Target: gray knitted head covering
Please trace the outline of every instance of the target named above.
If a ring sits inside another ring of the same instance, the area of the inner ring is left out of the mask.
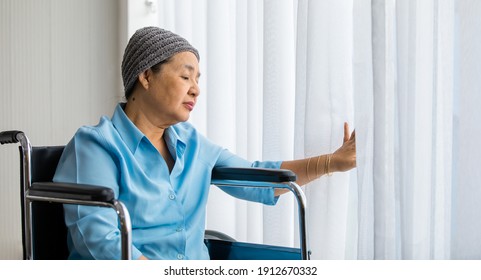
[[[126,47],[123,58],[121,69],[125,94],[129,93],[135,84],[139,75],[144,71],[159,63],[168,59],[177,53],[187,51],[193,52],[199,61],[200,58],[198,52],[195,48],[191,46],[187,40],[167,30],[156,27],[145,27],[136,31],[129,41]]]

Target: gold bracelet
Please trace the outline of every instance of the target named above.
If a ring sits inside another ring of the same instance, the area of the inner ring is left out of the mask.
[[[330,163],[332,154],[328,154],[327,156],[326,154],[325,169],[325,174],[329,176],[331,176],[331,174],[329,170],[330,168]]]
[[[318,174],[319,170],[319,163],[321,156],[320,154],[317,159],[316,168],[316,177],[317,179],[320,175]]]
[[[324,169],[324,175],[327,175],[327,166],[328,156],[327,154],[325,158]]]
[[[310,180],[309,171],[309,166],[311,158],[309,156],[306,168],[306,173],[308,181],[308,182],[312,181]]]

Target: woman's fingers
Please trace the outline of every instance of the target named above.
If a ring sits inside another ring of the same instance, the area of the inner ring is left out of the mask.
[[[343,141],[344,143],[346,142],[350,139],[349,126],[347,122],[345,122],[344,125],[344,137]]]
[[[355,131],[354,129],[352,133],[349,132],[349,126],[347,122],[345,122],[344,125],[344,137],[343,141],[344,143],[350,140],[355,140]]]

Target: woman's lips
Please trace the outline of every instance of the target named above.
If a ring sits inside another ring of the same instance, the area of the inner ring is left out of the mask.
[[[183,103],[186,108],[190,111],[192,111],[194,109],[195,103],[193,102],[185,102]]]

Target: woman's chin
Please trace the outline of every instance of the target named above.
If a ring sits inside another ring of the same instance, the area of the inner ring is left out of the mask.
[[[190,117],[190,113],[188,114],[184,115],[186,116],[181,117],[180,122],[184,122],[188,121]]]

